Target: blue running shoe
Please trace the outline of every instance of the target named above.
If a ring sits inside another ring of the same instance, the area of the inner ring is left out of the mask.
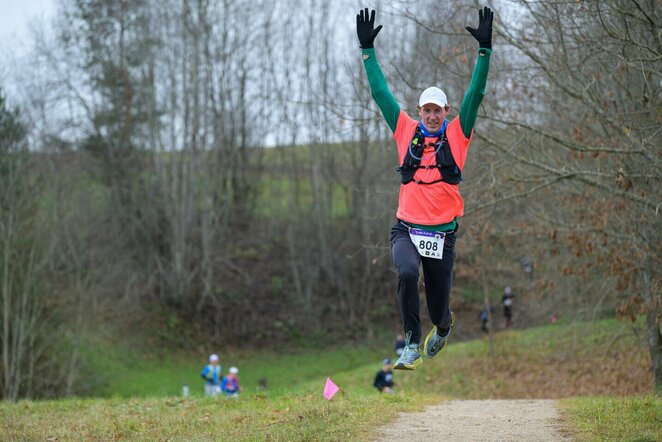
[[[419,344],[415,343],[410,343],[411,332],[407,332],[406,344],[402,353],[398,359],[395,363],[393,368],[400,370],[414,370],[423,362],[419,348]]]
[[[451,311],[451,320],[450,327],[448,333],[444,336],[439,336],[437,333],[437,326],[434,326],[433,328],[427,336],[424,343],[424,353],[427,358],[432,358],[438,354],[446,345],[450,336],[455,320],[455,315]]]

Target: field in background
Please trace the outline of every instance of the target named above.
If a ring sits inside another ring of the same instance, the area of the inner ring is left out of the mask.
[[[662,441],[662,398],[650,396],[644,397],[603,397],[585,397],[564,399],[561,403],[562,413],[566,420],[574,429],[574,436],[579,440],[653,441]]]
[[[72,439],[142,439],[189,439],[246,440],[270,436],[271,440],[369,440],[377,428],[395,418],[398,412],[415,410],[451,398],[571,398],[577,396],[600,396],[606,399],[579,398],[563,400],[563,413],[568,423],[586,438],[608,439],[623,436],[627,439],[658,440],[662,438],[660,419],[661,401],[650,396],[653,384],[648,364],[647,351],[633,332],[641,332],[642,323],[634,325],[612,320],[605,320],[592,323],[556,324],[523,331],[500,332],[495,335],[492,357],[487,339],[451,344],[439,358],[428,360],[415,372],[395,372],[397,395],[379,395],[371,386],[373,376],[380,367],[381,357],[391,351],[390,343],[381,348],[363,347],[285,354],[263,353],[248,355],[220,354],[225,367],[237,364],[245,390],[238,400],[201,398],[199,372],[204,361],[186,356],[150,358],[127,354],[122,358],[106,350],[106,359],[115,361],[107,367],[112,373],[103,391],[115,396],[109,399],[71,399],[56,401],[5,403],[0,405],[0,433],[11,439],[65,440]],[[323,398],[322,391],[327,375],[343,389],[331,402]],[[266,391],[256,391],[257,379],[267,375],[269,387]],[[182,398],[179,391],[184,383],[190,386],[194,397]],[[629,429],[625,434],[621,427],[626,423]],[[628,425],[629,419],[636,420],[636,425]]]

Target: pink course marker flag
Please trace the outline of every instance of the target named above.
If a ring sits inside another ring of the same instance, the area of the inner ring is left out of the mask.
[[[339,388],[339,387],[332,382],[330,378],[327,378],[326,383],[324,390],[324,396],[327,400],[331,400],[334,395],[338,392]]]

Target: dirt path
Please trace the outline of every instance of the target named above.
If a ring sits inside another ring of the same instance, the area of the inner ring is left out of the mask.
[[[452,400],[436,406],[427,407],[422,413],[401,413],[399,418],[392,424],[381,431],[378,441],[537,441],[567,441],[572,440],[560,431],[559,414],[552,400]]]

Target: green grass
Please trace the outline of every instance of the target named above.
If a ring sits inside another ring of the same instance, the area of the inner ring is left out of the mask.
[[[370,440],[375,428],[385,421],[394,419],[399,411],[420,410],[423,405],[441,401],[439,396],[412,391],[407,395],[380,395],[371,386],[374,375],[381,366],[382,350],[366,347],[324,352],[311,352],[283,356],[271,353],[233,356],[221,354],[221,359],[239,367],[243,391],[238,399],[210,399],[202,396],[202,381],[198,375],[205,361],[178,362],[174,360],[126,357],[133,362],[120,373],[110,376],[106,389],[116,393],[109,399],[68,399],[57,401],[23,401],[16,404],[0,404],[0,433],[10,440],[79,440],[83,439],[104,440],[264,440],[269,433],[269,440]],[[332,401],[328,401],[321,395],[327,375],[342,388]],[[178,396],[183,381],[191,385],[192,397],[185,398]],[[257,379],[267,375],[269,386],[267,391],[256,391]],[[119,367],[121,358],[111,358],[115,361],[104,369],[115,372]]]
[[[275,217],[279,219],[288,219],[297,210],[304,214],[309,214],[314,202],[312,183],[310,177],[299,178],[296,182],[293,177],[263,176],[261,180],[261,184],[259,189],[257,206],[259,215],[266,219]],[[325,197],[329,199],[328,206],[333,219],[347,216],[349,208],[347,189],[335,182],[329,186],[331,194],[327,195],[329,187],[325,184]],[[294,195],[298,195],[298,201],[293,201]]]
[[[238,365],[244,390],[238,400],[202,398],[202,380],[198,377],[207,355],[175,355],[143,356],[134,350],[105,348],[99,351],[96,370],[106,382],[99,392],[112,397],[91,399],[74,398],[56,401],[27,401],[0,404],[0,439],[21,440],[372,440],[380,426],[395,419],[399,412],[414,411],[449,398],[564,398],[581,395],[600,399],[563,399],[562,406],[566,421],[582,440],[622,439],[629,440],[660,440],[660,401],[649,397],[650,371],[629,325],[612,319],[588,324],[555,324],[524,331],[509,331],[496,334],[492,356],[486,339],[451,344],[440,357],[427,361],[414,372],[395,372],[396,395],[380,395],[370,386],[383,356],[391,351],[391,342],[383,342],[378,346],[354,347],[324,351],[305,350],[295,354],[220,352],[221,361],[226,369],[231,365]],[[328,375],[342,390],[329,402],[321,395]],[[269,389],[257,392],[257,378],[268,377]],[[184,399],[179,392],[184,384],[189,385],[193,395]],[[620,398],[624,392],[632,392],[630,398]],[[619,428],[619,415],[627,429]]]
[[[100,397],[158,397],[179,395],[186,384],[192,397],[203,397],[203,382],[199,374],[207,361],[207,354],[166,354],[162,351],[157,354],[142,354],[129,348],[112,348],[98,342],[96,347],[87,349],[86,354],[91,364],[91,369],[102,381],[96,391]],[[231,365],[238,367],[242,387],[249,392],[257,392],[258,381],[262,378],[267,378],[268,388],[271,395],[295,391],[310,382],[333,373],[340,376],[358,367],[363,370],[378,371],[382,358],[390,355],[390,344],[384,347],[370,346],[323,350],[298,350],[285,354],[265,350],[257,352],[230,350],[218,353],[225,374]]]
[[[613,441],[662,441],[662,398],[653,396],[643,397],[594,397],[572,398],[566,399],[561,402],[564,418],[575,428],[574,435],[578,440]]]
[[[178,398],[152,399],[69,400],[54,402],[23,402],[10,406],[2,405],[2,437],[11,440],[182,440],[368,440],[372,429],[382,422],[394,419],[399,410],[419,409],[421,403],[415,394],[409,398],[353,392],[338,396],[331,401],[324,399],[316,386],[305,391],[273,397],[267,395],[235,400],[189,399]]]
[[[465,301],[483,304],[485,296],[482,288],[471,284],[465,283],[460,286],[458,285],[456,289],[457,292]],[[491,290],[488,292],[488,296],[492,303],[496,306],[498,301],[502,298],[500,297],[501,293],[496,290]]]

